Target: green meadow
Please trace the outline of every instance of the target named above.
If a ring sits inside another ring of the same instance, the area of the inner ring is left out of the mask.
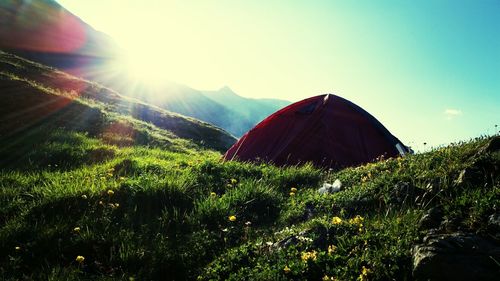
[[[0,110],[3,121],[0,125],[0,280],[414,280],[414,249],[431,231],[442,234],[467,233],[498,240],[499,228],[494,219],[498,214],[500,192],[499,173],[500,153],[498,136],[483,137],[399,158],[383,159],[357,167],[340,170],[325,170],[308,163],[299,166],[277,167],[272,165],[222,161],[222,152],[236,140],[223,131],[206,123],[174,114],[120,95],[104,87],[0,51]],[[318,189],[325,183],[332,183],[336,180],[342,182],[342,189],[335,193],[319,194]],[[500,263],[495,255],[487,257],[490,268],[497,271]],[[441,214],[435,221],[426,219],[435,212]]]
[[[488,234],[487,218],[498,211],[499,186],[498,175],[499,152],[484,151],[491,138],[482,138],[396,159],[382,159],[377,162],[338,171],[325,171],[309,165],[281,168],[266,164],[223,162],[219,152],[193,147],[171,149],[166,146],[143,145],[117,146],[77,131],[54,130],[29,137],[36,140],[27,151],[22,139],[17,143],[24,148],[23,155],[4,164],[0,172],[0,253],[0,279],[6,280],[311,280],[412,280],[411,249],[427,232],[418,224],[426,210],[439,205],[443,209],[445,217],[457,221],[456,227],[470,232]],[[336,179],[342,182],[343,190],[332,194],[319,194],[317,190],[323,182],[332,182]],[[462,171],[471,167],[477,170],[473,177],[457,181]],[[2,158],[17,149],[11,145],[2,143]]]

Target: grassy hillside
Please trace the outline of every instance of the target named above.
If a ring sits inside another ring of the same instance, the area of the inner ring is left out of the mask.
[[[255,121],[250,120],[240,112],[234,109],[231,104],[220,103],[213,100],[203,92],[183,85],[171,82],[166,82],[162,85],[154,87],[149,86],[137,81],[134,87],[119,81],[102,81],[125,95],[156,105],[161,108],[205,121],[220,127],[236,136],[240,136],[255,125]],[[271,110],[268,114],[275,112]]]
[[[460,252],[460,257],[482,262],[480,271],[469,270],[477,278],[484,271],[498,272],[500,222],[498,204],[500,197],[499,171],[500,137],[481,138],[398,159],[382,159],[378,162],[337,171],[325,171],[309,165],[282,168],[266,165],[222,161],[220,152],[234,140],[231,136],[205,123],[174,114],[120,95],[97,84],[82,80],[0,51],[0,217],[0,280],[422,280],[441,280],[439,272],[456,272],[458,260],[447,270],[416,267],[424,258],[419,246],[443,238],[447,247],[454,247],[446,238],[481,239],[471,248],[480,249],[486,244],[491,253],[474,252],[469,255]],[[340,180],[344,188],[333,194],[319,194],[318,187]]]
[[[26,145],[23,158],[14,166],[5,165],[0,171],[0,253],[0,280],[13,280],[263,280],[413,280],[411,250],[430,230],[420,221],[426,212],[438,206],[449,223],[440,232],[462,231],[488,237],[498,237],[498,231],[489,224],[488,218],[497,213],[500,193],[498,167],[500,156],[498,148],[499,139],[479,139],[404,158],[392,159],[335,172],[319,170],[309,165],[285,168],[220,161],[220,153],[201,150],[145,147],[138,145],[121,147],[81,132],[60,129],[46,132],[36,147]],[[324,181],[330,182],[339,178],[345,188],[338,193],[321,195],[316,191]]]
[[[170,83],[161,86],[151,87],[139,81],[131,81],[130,73],[123,66],[123,51],[109,36],[96,30],[53,0],[32,0],[28,1],[10,0],[2,0],[0,4],[0,49],[64,71],[105,85],[124,95],[137,98],[143,102],[154,104],[163,109],[198,119],[224,129],[234,135],[239,137],[254,126],[265,117],[282,107],[283,101],[269,100],[257,102],[248,98],[242,110],[238,103],[220,103],[200,91],[181,85]],[[121,67],[109,67],[112,65],[122,65]],[[236,94],[232,96],[241,100]],[[29,23],[22,19],[29,19]],[[164,77],[165,81],[171,77]]]
[[[157,143],[172,144],[182,142],[179,138],[187,139],[200,146],[217,150],[224,151],[235,142],[235,138],[224,131],[207,123],[167,111],[123,96],[101,85],[77,78],[51,68],[0,51],[0,83],[2,104],[0,106],[0,133],[4,138],[27,131],[32,127],[40,128],[42,126],[71,128],[90,133],[94,136],[99,135],[109,140],[122,138],[121,142],[145,144],[153,142]],[[152,131],[154,135],[147,135]]]

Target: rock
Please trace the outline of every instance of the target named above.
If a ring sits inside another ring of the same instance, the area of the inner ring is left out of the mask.
[[[446,234],[430,235],[425,237],[422,244],[414,246],[413,251],[413,274],[416,280],[452,280],[456,281],[465,280],[497,280],[500,275],[500,266],[497,261],[500,261],[500,245],[492,239],[488,239],[471,234],[452,233],[454,234]]]
[[[296,235],[291,235],[273,244],[273,248],[278,249],[282,249],[287,248],[292,245],[297,245],[299,242],[299,240]]]
[[[323,183],[323,186],[317,191],[321,194],[328,194],[335,193],[340,191],[342,187],[342,184],[340,180],[338,179],[336,179],[333,184],[326,183]]]
[[[461,222],[462,224],[462,220],[456,217],[450,217],[452,218],[447,218],[443,220],[440,226],[441,229],[446,232],[451,233],[449,232],[454,232],[463,228]]]
[[[480,149],[478,153],[480,154],[485,153],[494,153],[500,150],[500,136],[495,136],[484,146]]]
[[[281,240],[273,244],[273,248],[277,250],[281,250],[282,249],[287,248],[293,245],[297,245],[300,243],[304,243],[312,245],[315,248],[326,248],[328,245],[328,237],[333,234],[328,231],[325,227],[318,227],[302,231],[296,235],[292,235],[288,236]]]
[[[495,213],[495,214],[490,215],[488,219],[488,230],[495,235],[497,239],[500,239],[500,215],[499,213]]]
[[[438,228],[440,225],[443,218],[443,211],[441,207],[439,205],[428,210],[422,217],[419,222],[419,229],[423,230],[426,229],[431,229]]]
[[[424,194],[423,190],[414,186],[407,182],[398,182],[394,187],[390,195],[390,203],[392,204],[396,204],[415,203],[415,200]]]
[[[316,211],[313,203],[311,202],[306,202],[305,207],[303,218],[303,220],[308,220],[314,217]]]
[[[462,186],[466,184],[479,185],[479,184],[484,185],[488,183],[490,178],[494,178],[498,176],[499,168],[498,163],[490,158],[491,154],[500,153],[500,137],[496,136],[489,141],[486,145],[479,149],[477,153],[472,157],[473,161],[471,165],[463,170],[461,172],[457,178],[454,182],[456,186]]]
[[[484,178],[482,171],[475,165],[470,166],[472,167],[468,167],[461,171],[458,177],[455,181],[455,185],[459,186],[467,183],[476,184],[481,182]]]
[[[287,248],[290,246],[300,244],[298,243],[309,241],[307,242],[312,242],[313,240],[309,238],[307,238],[310,233],[310,230],[306,230],[302,231],[296,235],[291,235],[284,238],[279,241],[275,242],[272,246],[272,248],[279,250]]]

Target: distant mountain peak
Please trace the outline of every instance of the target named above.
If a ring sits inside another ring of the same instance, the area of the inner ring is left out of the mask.
[[[222,87],[217,91],[222,92],[227,92],[225,93],[229,92],[235,94],[235,92],[228,86],[226,85]]]

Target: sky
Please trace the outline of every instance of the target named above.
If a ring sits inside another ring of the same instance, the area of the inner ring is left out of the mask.
[[[131,57],[131,64],[138,76],[174,81],[201,90],[213,90],[228,86],[241,96],[257,98],[276,98],[296,101],[319,94],[332,93],[351,100],[373,115],[404,143],[420,150],[483,135],[495,135],[500,124],[500,6],[500,0],[463,1],[429,0],[414,1],[406,0],[311,1],[305,0],[286,1],[270,0],[236,1],[232,0],[205,1],[131,0],[58,0],[58,2],[96,29],[109,34]]]

